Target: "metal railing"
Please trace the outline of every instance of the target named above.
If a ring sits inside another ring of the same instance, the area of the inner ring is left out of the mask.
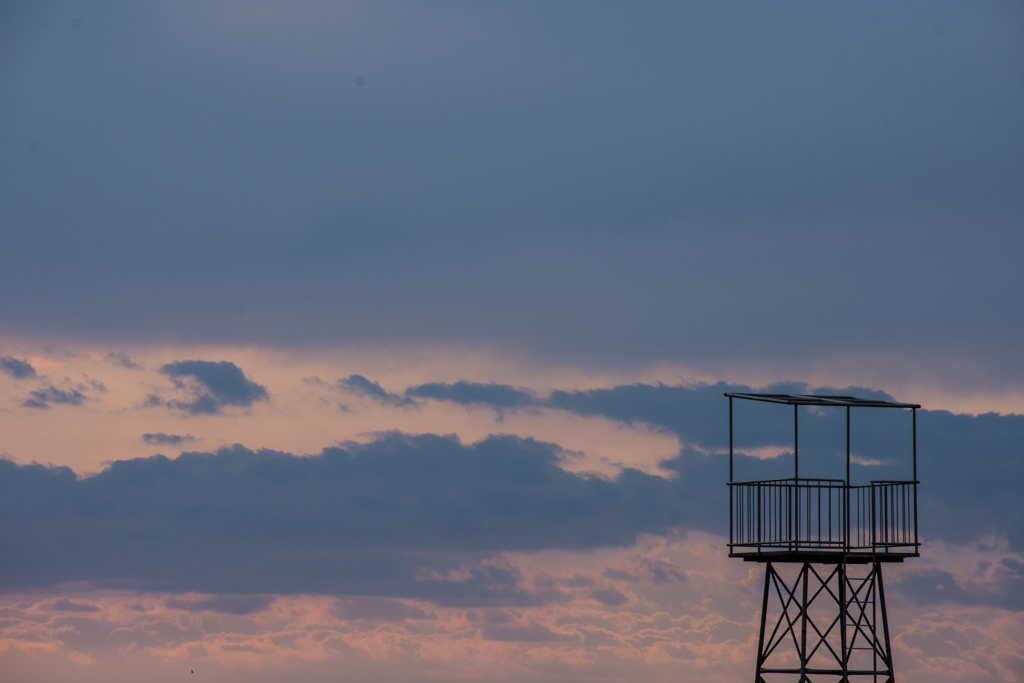
[[[729,483],[731,512],[730,549],[734,552],[737,548],[773,551],[891,551],[916,553],[919,545],[916,518],[917,481],[874,481],[862,486],[848,486],[842,479],[783,479]]]

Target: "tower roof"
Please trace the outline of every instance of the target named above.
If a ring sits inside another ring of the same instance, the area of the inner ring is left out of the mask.
[[[735,398],[791,405],[866,407],[897,408],[918,409],[922,406],[914,404],[837,395],[804,395],[761,393],[728,393],[724,395],[731,398]]]

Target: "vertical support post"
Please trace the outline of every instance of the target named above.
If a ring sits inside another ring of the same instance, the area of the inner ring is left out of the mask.
[[[870,588],[872,600],[871,599],[872,617],[872,630],[871,634],[872,640],[873,682],[877,683],[878,679],[878,649],[879,641],[877,632],[878,592],[878,570],[880,566],[875,559],[872,563],[871,578],[872,584]]]
[[[846,406],[846,486],[849,487],[850,483],[850,406]]]
[[[729,523],[730,535],[729,540],[731,553],[733,548],[734,538],[734,496],[732,484],[734,480],[733,467],[733,397],[729,397],[729,484]]]
[[[770,589],[770,581],[773,570],[773,566],[770,561],[766,563],[765,572],[765,577],[761,615],[757,659],[757,663],[755,675],[755,683],[764,683],[761,674],[766,656],[764,652],[764,644],[766,625],[767,608]]]
[[[914,526],[914,551],[917,552],[919,548],[917,491],[918,487],[917,480],[917,458],[916,435],[916,408],[912,408],[912,433],[913,451],[912,455],[913,469],[912,473],[913,475],[913,504]]]
[[[802,683],[806,680],[806,671],[808,664],[807,630],[808,614],[808,597],[809,563],[804,562],[801,574],[802,578],[801,617],[801,633],[799,657],[800,657],[800,676],[799,681]]]
[[[843,501],[844,509],[844,551],[848,551],[850,547],[850,503],[849,499],[850,485],[850,406],[846,406],[846,479],[844,489]]]
[[[888,625],[881,565],[879,561],[875,560],[874,564],[875,578],[877,584],[876,597],[876,601],[881,612],[884,643],[884,663],[889,675],[886,683],[892,683],[894,680],[894,669],[892,659],[892,650]]]
[[[798,446],[798,405],[794,403],[794,454],[795,474],[795,478],[799,480],[799,469]]]
[[[876,519],[876,509],[877,505],[876,496],[877,485],[872,482],[870,489],[871,508],[870,515],[871,537],[871,542],[872,552],[875,552],[876,548],[876,528],[877,524]]]
[[[793,487],[791,489],[793,496],[789,502],[789,509],[791,521],[789,528],[790,539],[791,543],[796,541],[799,528],[799,468],[798,445],[798,404],[794,404],[794,466],[795,470]]]
[[[845,553],[839,567],[839,601],[840,623],[840,635],[841,645],[840,649],[842,680],[844,683],[848,681],[849,655],[847,636],[848,608],[847,585],[848,578]]]

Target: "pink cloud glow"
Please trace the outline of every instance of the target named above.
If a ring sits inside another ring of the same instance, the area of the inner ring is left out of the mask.
[[[61,679],[123,681],[144,673],[153,680],[173,680],[191,669],[217,680],[328,680],[343,671],[351,681],[396,677],[406,680],[572,680],[727,681],[750,676],[756,643],[762,567],[727,559],[722,537],[692,533],[678,538],[645,537],[631,548],[582,552],[507,553],[498,561],[518,570],[522,587],[537,599],[532,605],[459,608],[385,597],[176,595],[93,590],[86,586],[66,586],[58,592],[3,596],[0,612],[0,664],[13,681],[32,680],[45,673]],[[968,607],[952,604],[919,607],[896,593],[889,598],[897,669],[906,681],[1024,681],[1024,613],[993,607]],[[942,567],[964,582],[971,572],[1009,554],[994,545],[985,551],[939,546],[929,548],[922,564]],[[890,585],[915,568],[910,564],[891,574]]]

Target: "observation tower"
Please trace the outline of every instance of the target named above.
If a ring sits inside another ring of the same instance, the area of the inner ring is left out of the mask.
[[[813,682],[823,681],[893,683],[894,675],[881,565],[919,556],[917,511],[916,412],[920,405],[842,396],[737,393],[725,393],[729,399],[730,463],[730,557],[766,564],[756,666],[755,683]],[[789,478],[752,481],[734,481],[733,434],[733,400],[757,401],[793,406],[793,476]],[[853,408],[910,410],[911,480],[874,480],[854,486],[850,478],[850,415]],[[800,474],[799,420],[802,405],[819,410],[846,409],[846,479],[801,478]]]

